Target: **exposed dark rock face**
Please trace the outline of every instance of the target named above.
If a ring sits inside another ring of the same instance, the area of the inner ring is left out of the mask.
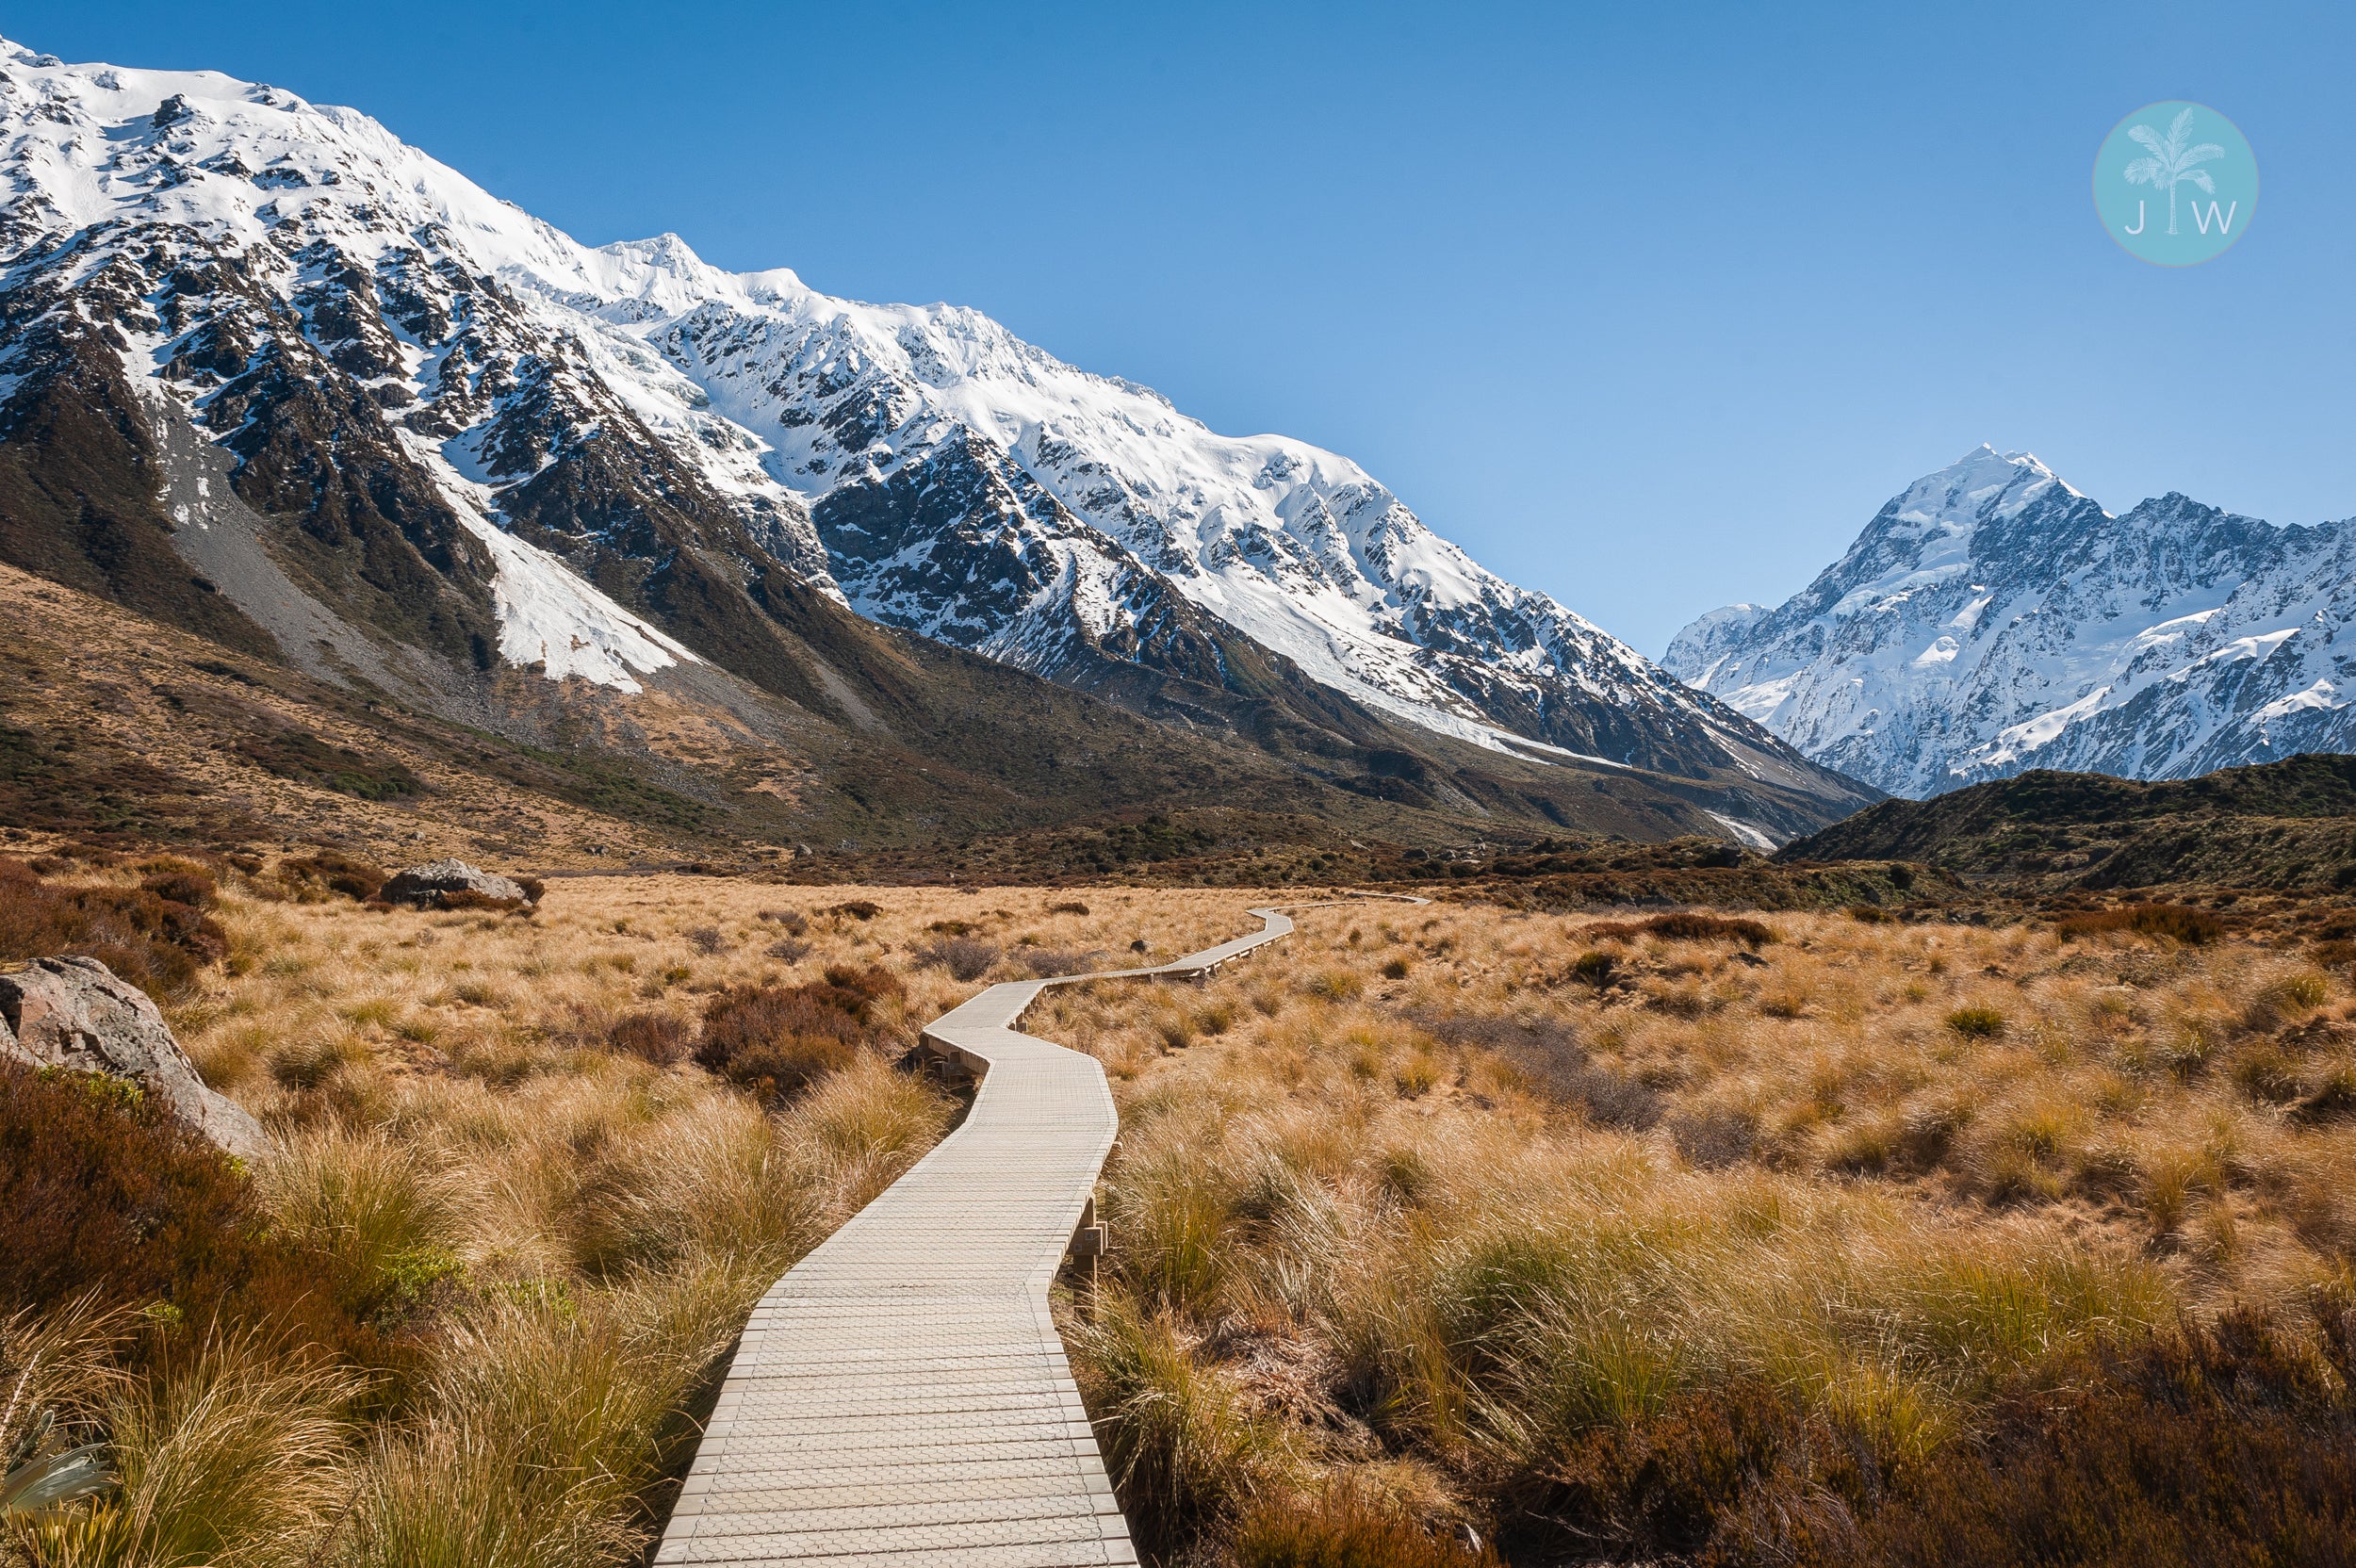
[[[153,1001],[143,991],[117,978],[105,964],[88,957],[48,957],[0,976],[0,1060],[14,1060],[29,1067],[105,1073],[126,1079],[165,1102],[176,1117],[231,1152],[250,1160],[269,1152],[269,1140],[258,1120],[233,1101],[205,1086]]]

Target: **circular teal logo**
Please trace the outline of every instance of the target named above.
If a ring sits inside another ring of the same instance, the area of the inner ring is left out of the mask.
[[[2208,261],[2239,240],[2254,216],[2260,187],[2251,147],[2232,122],[2207,106],[2170,100],[2151,105],[2123,119],[2104,140],[2094,166],[2093,189],[2097,211],[2109,236],[2133,255],[2158,266],[2183,267]]]

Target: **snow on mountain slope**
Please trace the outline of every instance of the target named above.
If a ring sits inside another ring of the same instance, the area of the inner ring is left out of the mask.
[[[74,66],[0,44],[0,169],[10,184],[0,220],[17,329],[0,373],[34,365],[37,346],[111,312],[126,374],[158,387],[240,459],[240,488],[320,491],[289,433],[343,422],[398,481],[402,506],[355,494],[349,505],[462,566],[435,624],[453,651],[491,614],[501,657],[619,686],[688,648],[630,606],[651,606],[678,634],[722,580],[755,596],[780,566],[874,618],[1083,684],[1122,662],[1231,686],[1235,633],[1382,712],[1479,743],[1705,776],[1722,770],[1821,795],[1846,792],[1765,733],[1554,601],[1485,572],[1350,460],[1281,436],[1221,437],[1140,385],[1072,368],[965,308],[867,305],[817,294],[786,270],[733,275],[705,265],[676,237],[586,248],[404,143],[365,115],[217,74]],[[405,486],[431,488],[467,539],[438,535]],[[323,537],[319,573],[343,572],[341,541]],[[394,589],[378,584],[386,623],[406,614]],[[743,636],[704,628],[705,647]]]
[[[1678,634],[1663,662],[1819,760],[1895,793],[1921,796],[2038,767],[2102,772],[2146,779],[2185,776],[2303,752],[2356,750],[2356,522],[2280,528],[2168,495],[2114,517],[2031,456],[1980,449],[1892,498],[1840,560],[1782,607],[1734,606],[1701,616]]]

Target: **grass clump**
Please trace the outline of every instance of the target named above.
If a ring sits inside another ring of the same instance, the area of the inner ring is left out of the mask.
[[[1945,1021],[1951,1031],[1966,1039],[1983,1040],[2002,1037],[2007,1032],[2008,1023],[2004,1014],[1993,1007],[1974,1004],[1955,1009],[1947,1015]]]
[[[1304,1498],[1287,1495],[1260,1497],[1241,1514],[1226,1543],[1228,1560],[1237,1568],[1494,1568],[1500,1561],[1492,1549],[1464,1544],[1444,1527],[1435,1530],[1346,1486]]]

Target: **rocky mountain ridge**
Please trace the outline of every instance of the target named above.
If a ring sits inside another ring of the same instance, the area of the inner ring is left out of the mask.
[[[321,679],[358,682],[496,727],[482,681],[510,667],[631,697],[656,685],[741,706],[745,687],[852,728],[890,724],[829,650],[859,633],[843,610],[1095,694],[1164,723],[1343,764],[1372,780],[1415,774],[1451,744],[1485,749],[1508,772],[1554,764],[1660,774],[1723,831],[1766,842],[1869,799],[1548,599],[1485,574],[1349,461],[1280,437],[1220,438],[1140,386],[1072,369],[969,310],[854,304],[810,291],[789,272],[721,273],[672,237],[591,249],[496,199],[358,114],[216,74],[78,66],[0,45],[9,193],[0,210],[0,558],[254,653],[275,649]]]
[[[2308,753],[2356,750],[2356,640],[2341,644],[2356,624],[2356,521],[2281,528],[2169,494],[2114,516],[2027,453],[2000,454],[1984,446],[1889,501],[1841,558],[1781,607],[1741,605],[1707,613],[1679,632],[1663,662],[1681,678],[1726,701],[1816,760],[1901,796],[1922,796],[2039,768],[2169,780]]]

